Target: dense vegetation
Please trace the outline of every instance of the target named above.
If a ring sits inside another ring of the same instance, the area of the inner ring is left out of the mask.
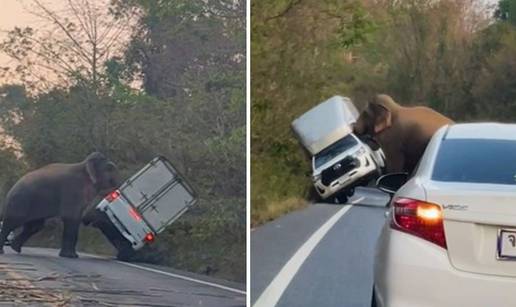
[[[10,56],[16,65],[3,69],[3,85],[0,89],[0,123],[6,134],[0,155],[0,195],[4,195],[15,181],[27,171],[52,162],[79,162],[94,149],[103,152],[118,165],[124,179],[159,154],[170,159],[189,180],[200,195],[200,202],[172,226],[149,248],[141,252],[138,259],[244,282],[246,268],[245,143],[245,1],[219,0],[106,1],[72,0],[63,11],[47,7],[37,0],[31,0],[28,7],[40,18],[42,28],[14,28],[0,47],[0,51]],[[112,252],[100,232],[82,227],[80,248],[87,251]],[[54,220],[43,234],[33,240],[33,244],[59,245],[59,223]]]
[[[304,204],[309,192],[311,167],[289,127],[292,120],[316,104],[336,94],[350,96],[360,109],[369,96],[375,93],[387,93],[403,104],[425,104],[459,121],[473,120],[514,121],[516,114],[516,0],[503,0],[489,10],[485,1],[469,0],[349,0],[345,1],[335,0],[263,0],[252,2],[252,65],[251,69],[252,79],[252,182],[252,224],[257,225]]]

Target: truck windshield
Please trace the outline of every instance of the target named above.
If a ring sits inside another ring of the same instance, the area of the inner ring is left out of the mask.
[[[432,175],[432,179],[436,181],[457,182],[516,185],[516,161],[514,157],[516,154],[516,142],[508,140],[480,139],[448,139],[443,141],[437,155]]]
[[[342,153],[347,150],[357,145],[358,143],[356,139],[350,134],[334,143],[314,156],[314,164],[315,168],[318,168],[334,158]]]

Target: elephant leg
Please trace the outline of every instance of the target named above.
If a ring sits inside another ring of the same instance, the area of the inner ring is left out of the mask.
[[[80,219],[68,218],[63,218],[63,223],[64,227],[63,231],[62,240],[61,250],[59,256],[63,257],[72,258],[77,258],[78,256],[75,250],[78,236],[78,232],[80,223]]]
[[[41,220],[37,220],[25,223],[23,227],[23,231],[20,234],[16,236],[10,246],[13,250],[19,253],[21,252],[21,248],[28,239],[33,235],[38,232],[44,227],[45,221],[44,219],[39,219]]]
[[[3,247],[8,236],[8,235],[20,225],[21,224],[16,221],[11,219],[4,219],[2,223],[2,228],[0,232],[0,254],[4,253]]]
[[[386,164],[386,171],[387,173],[391,173],[404,172],[405,170],[405,160],[404,153],[400,151],[397,151],[387,157],[385,164]]]

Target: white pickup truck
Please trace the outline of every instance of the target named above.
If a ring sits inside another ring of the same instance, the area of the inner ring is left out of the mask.
[[[358,119],[358,111],[350,99],[346,97],[334,96],[309,110],[292,122],[293,130],[299,140],[312,157],[312,165],[313,173],[312,178],[315,189],[322,199],[339,202],[345,202],[354,192],[354,187],[363,184],[380,175],[385,165],[385,156],[380,147],[371,140],[362,140],[353,134],[352,125]]]
[[[153,242],[156,236],[177,219],[190,207],[196,203],[198,198],[192,188],[167,159],[158,156],[126,181],[116,190],[108,194],[96,207],[96,211],[104,213],[119,233],[128,241],[133,251],[140,249],[146,244]],[[98,226],[114,244],[120,245],[120,242],[116,243],[110,239],[114,236],[112,228],[106,232],[106,224],[103,228]],[[121,253],[123,259],[128,251],[126,250]],[[115,246],[121,251],[121,246]]]

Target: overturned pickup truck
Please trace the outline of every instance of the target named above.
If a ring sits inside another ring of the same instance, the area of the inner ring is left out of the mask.
[[[122,184],[120,188],[108,194],[83,220],[84,224],[89,224],[100,229],[109,240],[118,250],[117,259],[122,260],[130,260],[135,251],[154,241],[156,236],[177,219],[197,202],[197,196],[192,188],[167,159],[158,156]]]
[[[318,195],[324,200],[339,202],[346,202],[348,197],[354,194],[354,187],[365,184],[372,179],[380,175],[385,165],[385,156],[381,148],[370,139],[362,140],[353,134],[352,125],[358,119],[358,111],[349,98],[339,96],[335,96],[314,107],[292,122],[292,128],[300,142],[312,157],[313,183]]]

